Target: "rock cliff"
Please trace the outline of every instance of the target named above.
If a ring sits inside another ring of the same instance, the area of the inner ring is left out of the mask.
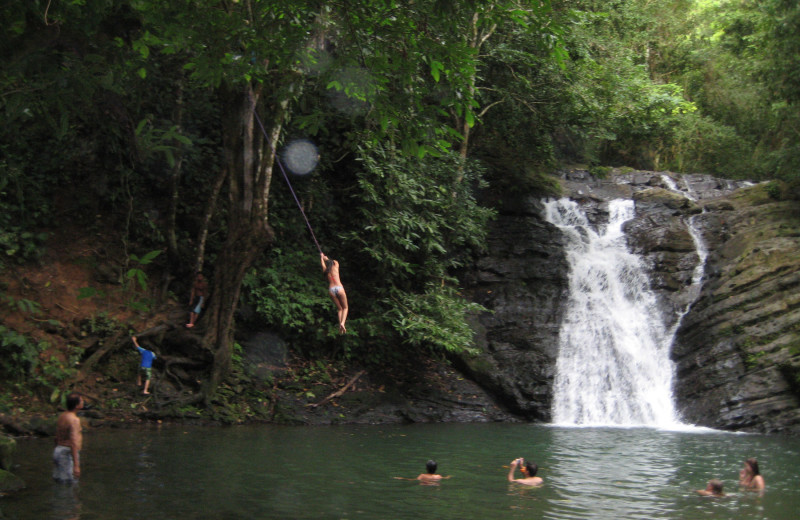
[[[800,203],[772,200],[763,185],[736,192],[722,200],[710,200],[703,206],[708,210],[697,217],[710,252],[706,265],[706,276],[700,296],[682,322],[673,347],[673,358],[677,365],[675,389],[676,401],[686,421],[724,429],[771,432],[775,431],[800,432],[800,247]]]
[[[513,413],[538,421],[549,421],[558,337],[567,285],[567,264],[563,249],[563,240],[558,229],[542,220],[542,202],[533,198],[524,198],[505,205],[493,225],[488,242],[489,255],[479,260],[474,269],[465,275],[468,297],[492,311],[476,318],[475,323],[477,348],[481,351],[480,356],[460,359],[459,367],[498,399],[499,403]]]
[[[563,194],[581,203],[594,224],[605,223],[609,199],[630,197],[636,201],[636,217],[624,225],[630,250],[642,256],[649,270],[652,289],[658,294],[663,323],[677,331],[671,354],[675,364],[674,397],[683,421],[717,428],[756,431],[800,431],[800,297],[796,291],[800,278],[800,206],[795,202],[778,202],[769,197],[768,188],[695,175],[681,176],[654,172],[614,171],[608,180],[598,180],[582,170],[562,172]],[[495,396],[507,410],[532,420],[549,422],[559,329],[566,299],[568,269],[559,230],[543,220],[541,200],[521,197],[502,206],[490,236],[489,252],[463,277],[468,295],[491,311],[475,318],[479,357],[458,360],[459,367]],[[705,244],[707,255],[698,252],[698,244]]]

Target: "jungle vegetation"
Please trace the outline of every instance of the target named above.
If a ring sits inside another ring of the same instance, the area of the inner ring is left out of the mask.
[[[184,282],[197,270],[205,271],[212,283],[202,347],[210,354],[210,375],[195,400],[209,400],[229,372],[235,351],[234,332],[243,323],[277,332],[301,355],[365,364],[390,364],[412,353],[445,354],[470,350],[472,336],[466,317],[479,309],[459,295],[458,273],[482,248],[495,201],[511,194],[557,192],[549,173],[563,164],[700,172],[726,177],[777,181],[776,197],[800,196],[800,5],[793,0],[430,0],[411,2],[386,0],[8,0],[0,8],[0,255],[0,269],[35,260],[65,221],[91,232],[99,215],[120,234],[125,247],[121,276],[150,289],[156,301],[187,290]],[[311,174],[287,176],[324,252],[340,261],[352,308],[347,335],[339,336],[320,272],[318,251],[283,175],[281,153],[295,139],[311,140],[320,160]],[[13,381],[34,372],[36,346],[1,326],[0,378]],[[255,310],[244,317],[236,312],[244,306]],[[6,297],[0,305],[20,305]]]

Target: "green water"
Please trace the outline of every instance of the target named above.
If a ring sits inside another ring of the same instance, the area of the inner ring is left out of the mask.
[[[800,517],[800,440],[787,437],[690,431],[672,432],[647,429],[586,429],[514,424],[392,426],[183,428],[174,426],[136,430],[103,430],[86,432],[81,483],[73,488],[50,481],[52,440],[35,439],[18,441],[17,473],[29,483],[25,491],[0,499],[0,508],[6,518],[19,519],[384,519],[794,519]],[[507,463],[520,455],[538,463],[546,485],[540,488],[527,488],[506,482]],[[737,490],[738,471],[745,457],[757,456],[768,486],[764,496]],[[439,473],[453,476],[436,487],[391,477],[417,477],[430,457],[439,461]],[[697,496],[693,490],[705,487],[708,478],[722,478],[729,496],[718,499]]]

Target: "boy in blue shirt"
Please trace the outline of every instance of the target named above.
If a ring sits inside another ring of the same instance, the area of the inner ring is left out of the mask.
[[[150,383],[152,371],[152,363],[156,356],[154,352],[143,348],[138,344],[136,336],[132,336],[132,340],[136,348],[139,352],[141,356],[141,361],[140,368],[137,374],[137,386],[141,386],[142,373],[145,375],[145,380],[143,394],[147,396],[150,392],[148,391]]]

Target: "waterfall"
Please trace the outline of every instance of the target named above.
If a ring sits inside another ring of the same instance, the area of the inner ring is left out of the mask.
[[[545,218],[561,229],[567,239],[566,252],[570,269],[568,302],[559,336],[559,347],[554,388],[553,418],[555,423],[570,425],[626,425],[670,426],[677,424],[671,390],[673,367],[668,355],[672,337],[666,330],[641,260],[628,251],[622,228],[623,223],[634,216],[634,201],[617,199],[609,202],[609,221],[604,229],[595,230],[577,203],[566,199],[545,202]]]
[[[708,254],[708,250],[700,231],[695,222],[697,215],[692,215],[686,223],[688,231],[695,245],[699,260],[693,272],[692,283],[689,289],[689,294],[688,303],[680,315],[673,328],[673,336],[683,318],[688,312],[691,306],[698,299],[702,286],[702,282],[705,271],[705,265]],[[686,191],[680,190],[672,178],[666,175],[662,175],[661,177],[666,186],[672,191],[688,198],[693,201],[697,200],[688,181],[684,177],[684,183],[686,187]],[[701,213],[705,213],[705,208],[703,208]]]

